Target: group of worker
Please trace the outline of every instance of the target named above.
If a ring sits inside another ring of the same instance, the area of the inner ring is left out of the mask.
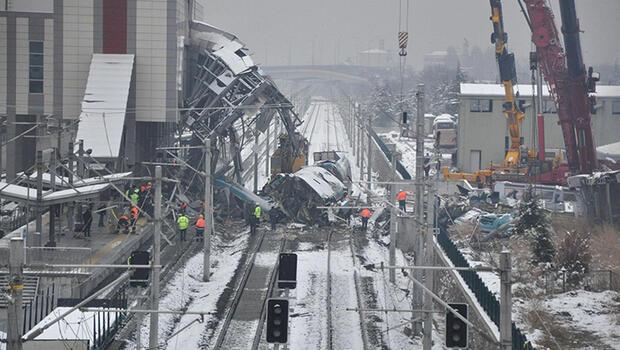
[[[190,219],[184,211],[179,213],[177,220],[177,224],[179,231],[179,238],[182,242],[186,241],[187,231],[190,225]],[[204,235],[206,224],[205,218],[203,214],[200,214],[194,223],[195,235],[196,240],[204,240]]]
[[[152,187],[152,182],[145,182],[138,186],[134,184],[125,190],[125,197],[131,202],[129,213],[124,212],[118,217],[117,226],[117,232],[121,232],[128,234],[131,230],[131,233],[136,233],[136,225],[142,211],[152,215],[153,213],[153,206],[151,193]]]
[[[405,213],[407,212],[406,208],[407,192],[402,189],[397,193],[396,197],[397,203],[398,201],[399,210]],[[369,208],[362,208],[359,214],[361,218],[362,224],[362,229],[367,231],[368,223],[369,219],[371,218],[373,214]]]

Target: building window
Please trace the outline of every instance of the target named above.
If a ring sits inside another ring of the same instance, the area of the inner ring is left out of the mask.
[[[615,100],[613,101],[612,102],[612,114],[616,115],[619,114],[620,114],[620,100]]]
[[[43,93],[43,78],[44,66],[43,53],[44,55],[43,42],[41,41],[31,41],[29,44],[29,93]]]
[[[557,109],[554,101],[552,100],[545,100],[543,101],[542,112],[545,114],[553,114],[557,113]]]
[[[492,112],[492,108],[493,102],[491,99],[475,99],[471,101],[470,106],[470,112]]]

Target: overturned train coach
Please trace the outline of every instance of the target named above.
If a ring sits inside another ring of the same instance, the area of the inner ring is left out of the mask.
[[[272,198],[280,210],[293,221],[309,224],[324,224],[328,222],[327,212],[316,207],[327,206],[337,206],[346,201],[351,185],[351,173],[349,160],[341,152],[321,152],[322,156],[318,158],[315,153],[315,164],[303,168],[293,173],[282,173],[275,175],[271,181],[263,187],[263,194]]]

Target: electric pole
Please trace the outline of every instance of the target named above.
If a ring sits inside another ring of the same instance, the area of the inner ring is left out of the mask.
[[[416,152],[415,199],[415,212],[417,220],[414,226],[415,244],[414,265],[422,265],[424,253],[423,228],[422,223],[424,223],[424,169],[423,165],[424,159],[424,140],[423,136],[424,120],[424,84],[418,84],[417,101],[416,134]],[[423,293],[422,288],[413,285],[412,309],[422,309]],[[412,313],[412,331],[414,336],[420,334],[421,330],[419,320],[421,316],[417,313]],[[413,272],[416,279],[422,280],[423,270],[416,270]]]
[[[259,133],[255,126],[254,135],[254,143],[253,150],[254,154],[253,175],[253,189],[254,193],[258,193],[258,158],[259,160],[258,154],[258,150],[259,146],[258,139]]]
[[[425,266],[434,266],[434,240],[433,240],[435,229],[435,207],[436,203],[435,194],[435,189],[432,183],[429,183],[428,188],[427,207],[428,205],[427,216],[427,228],[425,231]],[[431,296],[429,294],[425,294],[424,299],[424,310],[426,310],[424,315],[423,340],[423,350],[432,350],[432,312],[433,304]],[[434,270],[425,270],[425,287],[429,290],[434,291]]]
[[[10,275],[9,286],[9,296],[7,314],[8,321],[7,334],[7,349],[12,350],[22,350],[22,344],[23,315],[22,304],[23,278],[24,252],[24,242],[22,237],[15,237],[10,240],[9,271]]]
[[[396,253],[397,220],[399,208],[398,210],[395,206],[396,200],[396,185],[395,183],[397,178],[396,175],[396,146],[394,143],[394,150],[392,151],[391,158],[392,167],[391,171],[392,177],[392,183],[390,186],[390,235],[389,258],[389,263],[391,267],[396,265],[395,257]],[[395,269],[389,269],[389,280],[391,283],[395,283],[395,277],[396,273]]]
[[[269,122],[267,126],[266,133],[266,146],[265,167],[265,176],[269,178],[270,168],[270,141],[271,143],[270,136],[271,122]]]
[[[508,350],[512,349],[512,303],[511,280],[511,255],[509,251],[503,250],[500,254],[500,280],[501,284],[500,289],[500,346],[501,350]]]
[[[367,146],[367,175],[368,187],[370,191],[372,188],[372,172],[371,167],[372,161],[372,137],[371,133],[372,127],[372,114],[368,112],[368,126],[367,133],[368,131]]]
[[[36,246],[41,246],[43,231],[42,216],[43,210],[42,205],[43,183],[42,185],[43,165],[43,153],[40,149],[36,151],[36,169],[37,175],[36,179],[37,183],[36,192],[36,231],[38,235],[38,242]]]
[[[159,310],[160,288],[160,262],[161,242],[162,200],[162,167],[158,165],[155,168],[155,186],[154,209],[154,224],[152,272],[151,295],[151,310]],[[156,312],[150,314],[149,348],[155,350],[158,346],[158,336],[159,314]]]
[[[209,137],[205,141],[205,189],[204,208],[205,222],[206,222],[203,235],[203,242],[204,244],[203,249],[204,253],[203,268],[203,281],[205,282],[209,281],[210,273],[210,258],[211,242],[210,242],[213,231],[213,207],[212,184],[211,148],[211,141]]]

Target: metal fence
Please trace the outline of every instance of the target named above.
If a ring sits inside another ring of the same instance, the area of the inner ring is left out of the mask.
[[[49,264],[65,264],[69,265],[86,264],[90,264],[93,256],[93,252],[91,248],[73,247],[27,247],[25,250],[25,264],[35,266]],[[56,271],[83,273],[84,272],[88,272],[89,270],[81,268],[71,268],[61,269],[55,268]]]
[[[564,293],[568,291],[579,289],[583,289],[591,291],[618,290],[618,280],[612,270],[593,270],[588,272],[577,282],[571,281],[570,272],[563,270],[557,270],[553,271],[549,271],[543,274],[545,293]]]
[[[480,304],[491,320],[499,327],[500,317],[500,306],[499,302],[493,293],[491,293],[475,271],[466,270],[464,271],[458,271],[468,286],[472,291]],[[465,258],[448,235],[445,227],[440,227],[440,231],[437,237],[438,242],[455,267],[471,267]],[[517,350],[533,350],[535,349],[516,325],[512,322],[512,349]]]

